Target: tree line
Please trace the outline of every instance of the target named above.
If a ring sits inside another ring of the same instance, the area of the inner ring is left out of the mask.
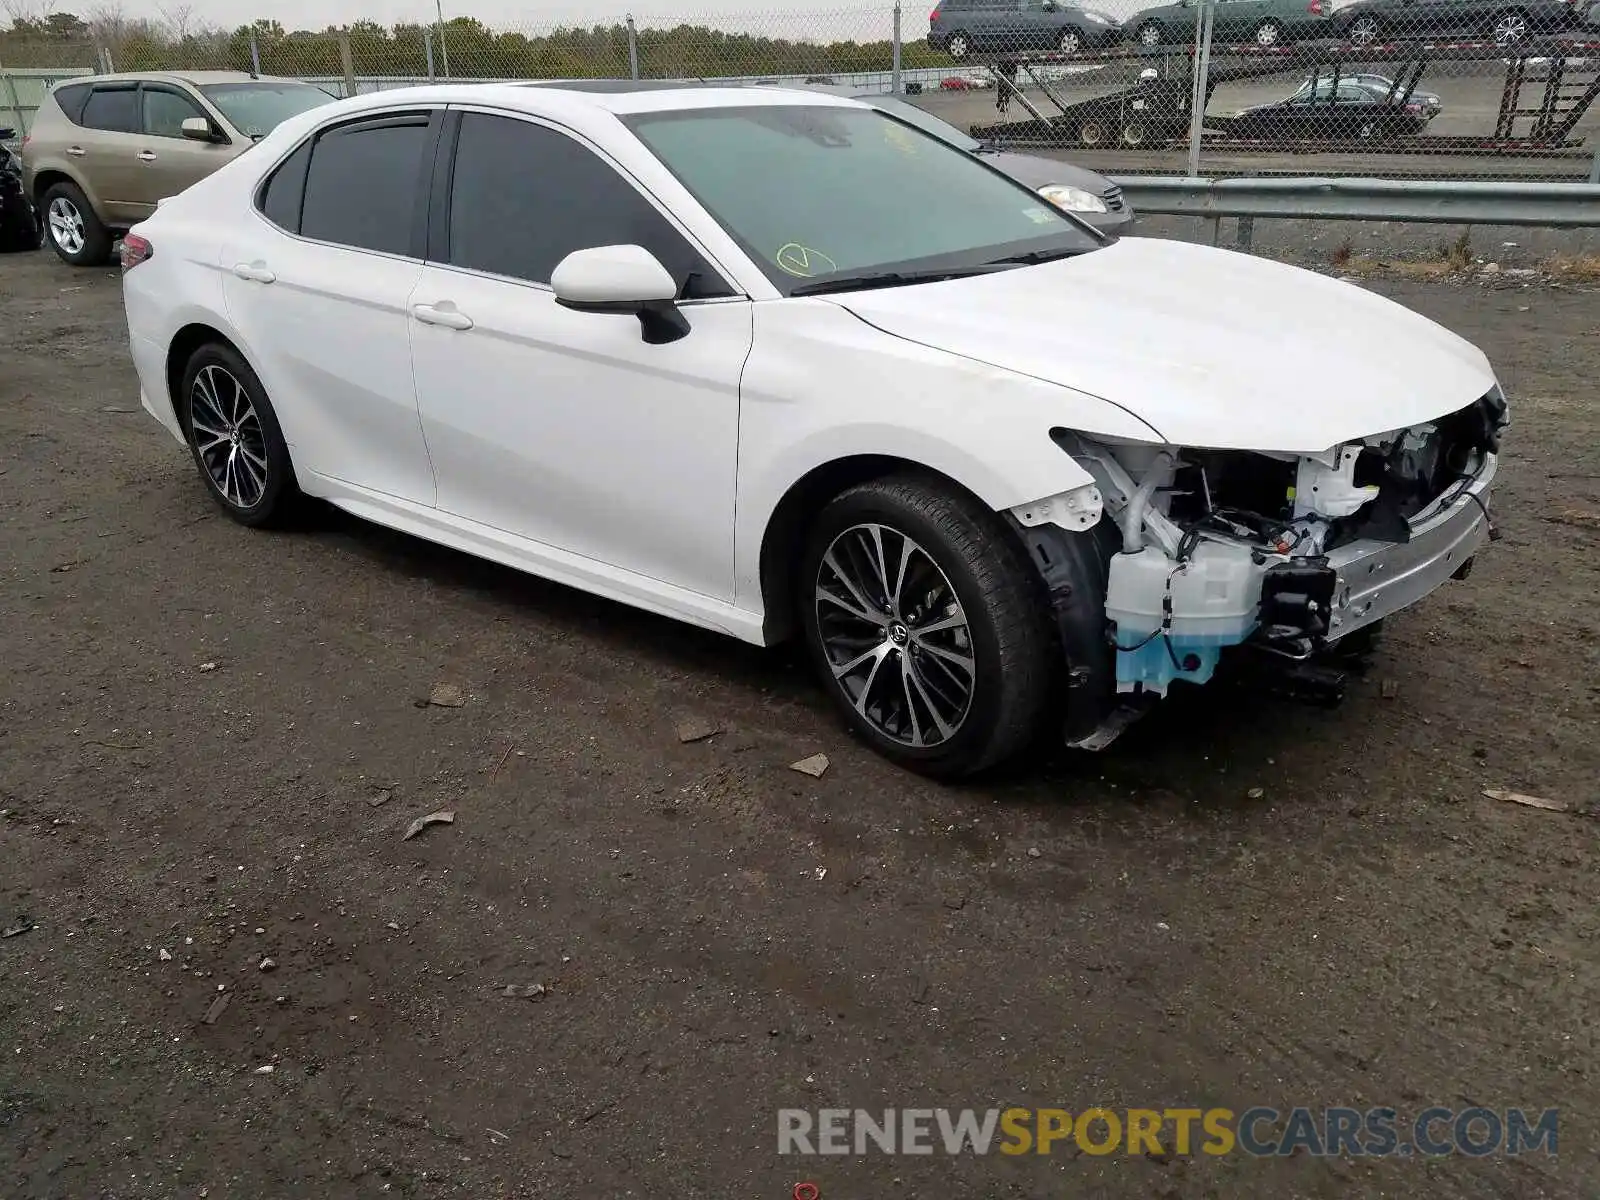
[[[0,29],[0,67],[88,67],[97,64],[104,49],[116,70],[201,69],[249,70],[257,58],[263,74],[333,76],[342,74],[341,35],[348,38],[354,72],[358,76],[426,76],[431,42],[435,73],[460,78],[561,78],[626,76],[630,69],[628,33],[625,23],[554,29],[533,34],[492,30],[474,18],[460,17],[438,26],[403,24],[386,27],[369,21],[319,30],[291,30],[267,18],[232,30],[198,27],[180,9],[161,22],[126,18],[105,9],[88,20],[64,11],[30,16],[12,11],[10,27]],[[887,14],[860,15],[863,33],[882,23],[883,39],[816,41],[730,32],[700,25],[681,24],[670,29],[637,28],[636,45],[641,76],[658,78],[845,73],[888,70],[893,62]],[[949,63],[920,41],[903,45],[901,62],[908,69]]]

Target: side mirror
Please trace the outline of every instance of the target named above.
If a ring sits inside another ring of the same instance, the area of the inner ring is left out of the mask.
[[[690,325],[676,306],[677,286],[663,265],[647,250],[637,245],[614,245],[575,250],[560,261],[552,273],[551,282],[558,305],[581,312],[637,315],[645,342],[657,345],[677,340],[690,332]]]
[[[15,129],[8,127],[4,127],[0,129],[0,141],[14,140],[16,133]]]
[[[206,117],[191,117],[183,120],[181,130],[183,137],[187,139],[208,142],[217,141],[216,132],[211,122]]]

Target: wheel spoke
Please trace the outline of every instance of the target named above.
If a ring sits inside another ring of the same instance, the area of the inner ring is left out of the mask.
[[[228,441],[228,434],[191,418],[191,427],[196,435],[197,449],[203,454]],[[206,439],[202,443],[201,436]]]
[[[878,611],[877,607],[870,602],[860,589],[856,581],[842,567],[834,551],[831,547],[824,557],[824,564],[849,594],[855,605],[854,609],[836,595],[826,590],[818,583],[818,599],[827,599],[861,619],[880,626],[888,623],[888,616]]]
[[[959,653],[919,639],[915,639],[915,644],[924,652],[941,660],[955,665],[967,672],[970,677],[974,669],[974,662],[971,656]]]
[[[867,650],[842,664],[832,666],[833,674],[836,679],[842,678],[872,659],[877,658],[881,660],[885,652],[885,643],[879,642]],[[873,670],[877,670],[875,664]]]
[[[905,659],[902,655],[901,687],[905,700],[905,714],[911,730],[910,744],[914,747],[920,748],[925,745],[921,727],[916,714],[916,706],[912,696],[912,688],[909,671],[905,665]]]
[[[963,613],[959,609],[956,613],[928,623],[911,626],[911,631],[918,642],[927,635],[966,626],[966,619]]]
[[[941,741],[946,740],[953,734],[954,730],[939,712],[925,685],[920,672],[910,655],[902,655],[902,674],[911,687],[921,699],[939,733]]]

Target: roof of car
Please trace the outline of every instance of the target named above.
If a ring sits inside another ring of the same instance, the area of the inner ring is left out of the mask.
[[[489,103],[499,107],[533,113],[545,112],[556,106],[601,110],[617,115],[691,108],[746,107],[757,105],[806,105],[858,106],[858,102],[801,88],[764,87],[673,81],[589,80],[548,80],[504,83],[435,83],[368,93],[338,102],[350,111],[417,103]]]
[[[305,82],[301,80],[267,76],[253,76],[247,72],[218,70],[174,70],[168,71],[124,72],[86,76],[75,76],[62,82],[74,84],[89,84],[151,82],[183,82],[199,86],[212,84],[262,82]]]

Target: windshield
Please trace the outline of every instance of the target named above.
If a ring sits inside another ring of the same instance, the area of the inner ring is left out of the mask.
[[[900,119],[967,152],[977,152],[983,150],[983,144],[950,124],[908,102],[882,95],[863,95],[855,98],[871,104],[892,116]]]
[[[889,272],[960,271],[1024,255],[1039,259],[1096,250],[1106,243],[1098,233],[975,158],[869,107],[761,105],[643,113],[626,118],[635,133],[746,251],[786,296],[803,284],[811,291],[819,277]]]
[[[264,137],[284,120],[335,99],[331,94],[313,85],[289,81],[255,81],[257,82],[204,85],[199,89],[236,129],[252,138]]]

